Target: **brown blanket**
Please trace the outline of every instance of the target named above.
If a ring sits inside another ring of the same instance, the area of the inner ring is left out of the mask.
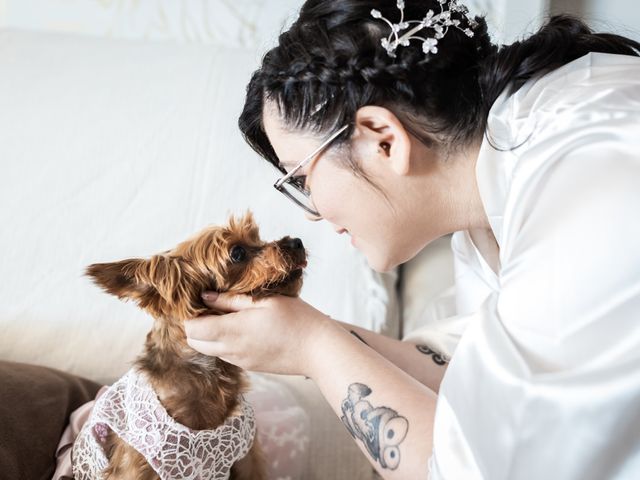
[[[0,361],[0,477],[15,480],[49,480],[54,472],[56,464],[55,451],[61,435],[69,420],[70,413],[79,406],[95,397],[100,385],[94,382],[60,371],[44,367],[19,363]]]

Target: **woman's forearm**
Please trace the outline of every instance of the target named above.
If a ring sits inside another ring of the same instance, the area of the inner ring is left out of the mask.
[[[395,339],[346,323],[335,320],[335,322],[348,332],[373,349],[392,363],[435,392],[439,393],[439,387],[448,365],[448,359],[432,350],[426,345],[417,345]]]
[[[433,421],[437,396],[434,392],[406,373],[332,321],[327,321],[315,339],[309,355],[308,372],[356,442],[381,475],[386,479],[426,478],[429,458],[432,450]]]

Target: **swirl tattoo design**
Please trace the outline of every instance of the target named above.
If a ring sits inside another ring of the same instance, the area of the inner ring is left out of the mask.
[[[400,462],[400,454],[399,445],[405,439],[408,429],[408,422],[406,418],[401,416],[393,409],[386,407],[374,407],[364,398],[371,394],[372,390],[366,385],[359,383],[352,383],[348,389],[348,396],[342,402],[341,406],[343,414],[341,419],[353,438],[361,440],[372,458],[379,462],[382,468],[393,470],[397,468]]]
[[[422,353],[426,355],[432,355],[432,358],[435,363],[442,366],[446,364],[450,361],[446,356],[435,351],[431,349],[425,345],[416,345],[417,350]]]

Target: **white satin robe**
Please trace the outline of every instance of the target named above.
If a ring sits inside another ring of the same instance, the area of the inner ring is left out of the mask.
[[[447,322],[442,320],[439,335],[455,341],[455,351],[442,383],[435,416],[434,447],[429,465],[432,480],[539,480],[607,480],[640,479],[640,58],[608,54],[589,54],[539,79],[527,83],[511,97],[501,96],[491,109],[487,136],[500,151],[483,141],[476,169],[481,198],[500,249],[500,269],[496,275],[480,255],[467,232],[456,232],[451,240],[456,261],[457,316],[450,320],[451,332],[445,333]]]

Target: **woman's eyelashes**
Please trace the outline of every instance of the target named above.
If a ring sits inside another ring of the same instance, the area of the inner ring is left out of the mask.
[[[306,184],[306,175],[302,175],[300,176],[293,176],[292,180],[300,189],[308,192],[309,190],[308,186]]]

